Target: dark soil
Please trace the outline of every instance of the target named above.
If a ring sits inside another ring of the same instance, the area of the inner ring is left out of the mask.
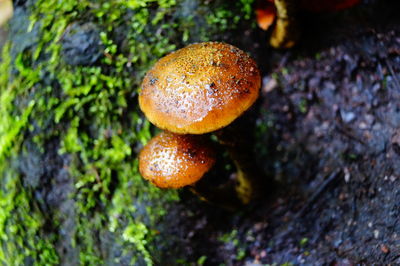
[[[246,49],[254,51],[265,75],[261,98],[257,108],[255,153],[260,167],[280,184],[267,198],[238,213],[233,214],[199,201],[186,191],[182,192],[183,203],[171,212],[165,221],[169,229],[163,234],[164,239],[173,244],[173,248],[160,246],[168,250],[164,263],[176,263],[176,253],[187,261],[195,261],[203,255],[206,265],[249,265],[290,263],[296,265],[400,265],[400,78],[400,4],[394,1],[366,1],[356,8],[333,14],[305,14],[301,21],[304,31],[298,47],[289,51],[272,51],[265,48],[265,33],[257,32],[251,33],[254,47]]]

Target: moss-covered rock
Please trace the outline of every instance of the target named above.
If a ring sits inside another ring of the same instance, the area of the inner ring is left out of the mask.
[[[68,1],[39,0],[35,1],[14,1],[15,15],[10,24],[10,38],[3,50],[0,74],[0,262],[7,265],[95,265],[106,264],[110,265],[155,264],[164,256],[152,243],[157,239],[159,225],[165,212],[173,202],[180,199],[175,191],[161,191],[143,181],[138,173],[136,156],[138,151],[152,134],[150,124],[142,117],[137,106],[137,91],[144,73],[158,58],[175,49],[194,41],[223,40],[221,33],[233,30],[251,17],[251,0],[231,1],[144,0],[114,1],[66,0]]]

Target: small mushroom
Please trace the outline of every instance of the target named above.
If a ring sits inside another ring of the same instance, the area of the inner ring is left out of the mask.
[[[274,2],[274,0],[258,0],[256,6],[255,10],[256,16],[256,20],[259,27],[264,30],[268,30],[272,25],[274,22],[276,18],[277,13],[276,8]]]
[[[139,170],[142,176],[158,187],[163,188],[173,188],[175,189],[194,184],[206,174],[214,164],[216,160],[216,154],[211,144],[203,136],[191,135],[179,135],[164,131],[150,140],[150,141],[142,150],[139,155]]]
[[[258,0],[255,10],[257,23],[261,29],[268,30],[273,26],[269,40],[270,45],[275,48],[290,48],[294,46],[299,36],[299,31],[296,14],[297,6],[297,1],[293,0]]]
[[[159,128],[179,134],[203,134],[216,131],[229,125],[251,107],[258,97],[261,84],[261,76],[256,63],[247,53],[229,44],[216,42],[204,42],[190,45],[174,52],[160,59],[147,73],[142,84],[142,89],[139,95],[139,104],[148,119]],[[247,204],[254,196],[254,192],[259,186],[259,174],[252,159],[249,163],[248,158],[251,158],[248,144],[241,141],[231,141],[231,137],[223,134],[223,130],[216,135],[222,145],[226,145],[237,169],[237,182],[236,191],[243,204]],[[246,136],[234,135],[238,139],[246,139]]]
[[[139,154],[139,171],[144,178],[160,188],[164,188],[177,189],[187,187],[203,200],[214,204],[229,210],[233,210],[240,206],[241,202],[234,190],[232,190],[232,184],[225,185],[216,185],[209,187],[207,181],[202,183],[204,177],[211,171],[216,161],[216,153],[214,145],[206,135],[182,135],[164,131],[152,138]]]

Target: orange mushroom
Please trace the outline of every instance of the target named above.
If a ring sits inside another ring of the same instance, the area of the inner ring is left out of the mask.
[[[297,27],[295,11],[296,11],[297,3],[295,0],[259,0],[256,2],[256,6],[255,10],[257,23],[260,28],[264,30],[269,30],[273,26],[269,40],[270,46],[277,48],[291,48],[295,43],[299,35]]]
[[[268,29],[274,22],[276,18],[276,12],[277,12],[275,7],[274,0],[260,0],[258,1],[257,1],[255,10],[256,16],[256,20],[259,27],[264,30],[268,30]]]
[[[179,135],[164,131],[155,137],[151,139],[149,143],[141,150],[139,157],[139,170],[142,176],[158,187],[163,188],[179,188],[196,183],[206,173],[207,173],[214,164],[216,159],[216,155],[212,146],[204,137],[195,135]]]
[[[152,139],[142,150],[139,155],[139,171],[144,179],[148,180],[156,186],[160,188],[179,189],[177,188],[187,187],[203,200],[212,203],[229,210],[234,210],[242,204],[231,183],[209,187],[209,181],[203,179],[212,169],[216,161],[216,153],[212,142],[204,135],[181,135],[163,131]]]
[[[141,109],[150,121],[159,128],[178,134],[205,134],[226,127],[245,112],[255,101],[258,97],[261,84],[261,76],[256,63],[247,53],[229,44],[216,42],[204,42],[190,45],[174,52],[160,59],[147,73],[142,83],[142,89],[139,95],[139,104]],[[258,173],[254,173],[254,160],[249,165],[248,155],[243,153],[244,149],[238,144],[243,142],[232,142],[226,145],[224,134],[216,134],[222,144],[226,146],[237,168],[237,184],[236,189],[239,199],[245,204],[251,200],[256,187]]]
[[[256,62],[246,53],[230,44],[215,42],[204,42],[190,45],[174,52],[160,59],[147,73],[142,84],[142,89],[139,95],[139,102],[141,109],[152,123],[162,129],[181,134],[202,134],[214,131],[226,126],[238,117],[250,107],[258,97],[261,84],[261,77]]]

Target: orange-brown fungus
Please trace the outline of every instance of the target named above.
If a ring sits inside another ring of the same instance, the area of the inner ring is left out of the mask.
[[[273,0],[259,0],[257,3],[255,11],[256,15],[257,24],[261,29],[266,30],[273,24],[277,15],[275,5]]]
[[[140,107],[150,121],[158,127],[172,132],[184,134],[201,134],[217,130],[229,124],[250,107],[258,97],[261,82],[260,73],[254,60],[245,52],[229,44],[214,42],[208,42],[189,45],[160,59],[146,75],[143,81],[139,101]]]
[[[206,142],[203,136],[191,135],[179,135],[167,132],[162,132],[151,140],[143,149],[140,153],[139,158],[139,170],[142,176],[158,187],[163,188],[178,188],[195,183],[212,167],[215,162],[215,153],[210,143]]]

